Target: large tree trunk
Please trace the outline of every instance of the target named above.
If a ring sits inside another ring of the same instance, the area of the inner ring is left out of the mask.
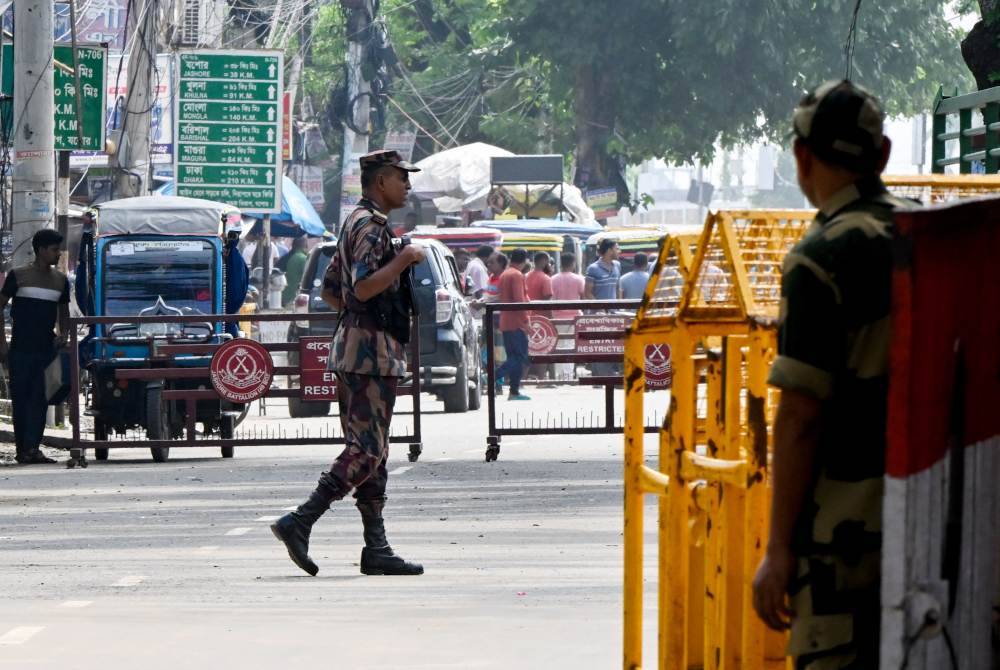
[[[616,188],[620,206],[628,203],[629,194],[621,170],[616,159],[609,155],[608,146],[616,121],[618,88],[613,74],[606,69],[597,68],[592,65],[583,64],[577,67],[576,76],[575,114],[576,136],[576,167],[573,184],[583,191],[612,187]]]
[[[965,39],[961,42],[961,49],[964,60],[972,73],[980,90],[1000,85],[1000,0],[978,0],[982,19],[978,21]]]

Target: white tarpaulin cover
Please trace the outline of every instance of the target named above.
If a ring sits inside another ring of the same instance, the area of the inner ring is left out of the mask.
[[[114,200],[95,206],[97,213],[97,227],[100,235],[136,234],[187,235],[214,236],[223,234],[223,220],[240,221],[240,211],[229,205],[207,200],[182,197],[153,195]]]
[[[490,177],[490,158],[495,157],[507,157],[516,155],[507,150],[484,143],[472,143],[437,153],[426,158],[416,164],[422,172],[413,173],[410,179],[414,194],[432,198],[438,210],[442,212],[457,212],[463,210],[484,210],[491,186]],[[595,221],[593,211],[586,204],[579,189],[570,184],[563,184],[563,203],[575,221],[589,223]],[[516,199],[523,199],[524,188],[510,187],[506,191]],[[533,185],[528,188],[533,195],[550,189],[552,185]],[[558,198],[558,187],[552,195]]]

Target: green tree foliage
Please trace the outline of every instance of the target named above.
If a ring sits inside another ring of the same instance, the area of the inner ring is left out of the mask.
[[[575,156],[577,184],[589,189],[616,184],[624,201],[624,182],[616,180],[622,165],[653,157],[677,162],[710,157],[714,146],[785,137],[792,106],[809,87],[845,75],[844,45],[856,0],[499,0],[385,0],[380,11],[407,80],[394,77],[390,96],[442,146],[484,140],[518,152],[552,151]],[[946,20],[948,0],[900,0],[878,3],[863,2],[858,16],[853,78],[880,95],[891,115],[927,110],[939,85],[963,86],[968,83],[959,48],[960,35]],[[314,93],[338,77],[344,44],[339,7],[324,8],[315,39],[315,64],[306,83]],[[441,148],[422,138],[425,153]],[[400,115],[392,109],[391,123],[400,122]]]

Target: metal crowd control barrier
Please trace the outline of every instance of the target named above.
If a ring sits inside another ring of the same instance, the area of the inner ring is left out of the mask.
[[[805,210],[779,211],[725,211],[709,215],[677,305],[673,306],[662,297],[674,288],[675,277],[664,269],[671,250],[662,250],[636,318],[625,337],[625,483],[624,668],[642,668],[643,496],[648,493],[659,496],[658,591],[659,667],[673,669],[739,667],[752,669],[783,665],[782,638],[768,632],[752,612],[750,583],[765,548],[769,497],[767,470],[769,439],[767,425],[775,399],[766,385],[767,370],[776,346],[774,324],[780,297],[780,270],[783,257],[811,223],[812,213]],[[659,470],[643,464],[644,349],[648,343],[666,341],[672,348],[673,384],[667,418],[659,434]]]
[[[183,402],[185,422],[183,435],[180,439],[156,440],[124,437],[120,439],[83,439],[81,427],[81,387],[77,329],[80,325],[103,324],[145,324],[292,321],[310,321],[333,320],[338,316],[328,313],[302,314],[249,314],[180,316],[164,315],[141,317],[71,317],[70,340],[71,391],[69,401],[72,427],[71,462],[86,466],[85,449],[186,447],[285,446],[323,444],[341,444],[345,442],[338,423],[332,426],[328,424],[314,435],[304,427],[293,434],[280,428],[266,429],[262,436],[236,433],[232,439],[198,437],[196,432],[195,405],[198,400],[217,400],[219,396],[210,384],[208,366],[184,367],[176,365],[177,355],[203,355],[208,359],[219,345],[210,343],[198,344],[172,342],[161,338],[147,337],[152,354],[141,366],[123,367],[115,371],[115,378],[126,385],[130,380],[153,381],[204,379],[204,387],[196,389],[168,389],[163,392],[163,400]],[[416,461],[422,450],[420,387],[420,375],[412,372],[420,369],[419,329],[416,318],[413,323],[408,357],[409,381],[399,384],[398,395],[411,395],[413,399],[411,434],[390,434],[390,442],[409,444],[409,461]],[[276,388],[272,386],[263,397],[301,397],[302,388]],[[299,343],[262,343],[269,353],[298,351]],[[296,375],[303,380],[300,356],[300,366],[274,366],[273,377]],[[394,412],[398,415],[407,415],[411,412]]]
[[[565,381],[555,380],[545,382],[556,385],[604,386],[604,421],[596,424],[574,416],[572,422],[561,416],[559,422],[540,419],[536,426],[533,416],[529,425],[504,426],[498,421],[494,391],[496,382],[495,367],[495,334],[493,326],[493,314],[502,311],[526,311],[533,311],[588,310],[634,310],[641,301],[612,300],[608,301],[544,301],[524,303],[486,303],[483,325],[486,331],[488,390],[488,429],[486,461],[495,461],[498,457],[502,435],[541,435],[616,434],[622,432],[623,426],[616,424],[614,413],[614,394],[616,386],[622,385],[622,378],[617,375],[592,376]],[[657,270],[657,276],[663,276],[653,301],[666,310],[675,309],[680,299],[684,276],[692,263],[697,237],[690,235],[666,236]],[[606,363],[622,363],[624,354],[581,353],[575,350],[556,349],[554,353],[531,356],[531,363],[547,364]],[[570,338],[595,341],[621,338],[624,331],[594,330],[589,332],[557,335],[559,340]],[[655,433],[659,429],[655,424],[643,428],[648,433]],[[558,326],[568,322],[564,320],[553,320]]]
[[[502,435],[550,435],[613,434],[621,431],[621,426],[615,425],[614,416],[614,387],[622,383],[620,377],[613,375],[581,377],[570,384],[603,386],[605,391],[604,422],[597,424],[588,421],[586,426],[575,416],[572,422],[561,417],[559,422],[538,416],[540,422],[536,425],[533,415],[529,425],[504,426],[497,423],[495,386],[496,382],[495,335],[493,324],[493,315],[498,312],[508,311],[559,310],[589,310],[614,311],[633,310],[639,306],[639,301],[611,300],[604,301],[590,300],[586,301],[543,301],[523,303],[489,303],[485,304],[484,326],[486,330],[488,395],[488,416],[489,422],[486,455],[486,462],[497,461]],[[552,363],[622,363],[621,353],[582,353],[564,352],[541,355],[530,355],[531,363],[547,364]],[[622,338],[622,331],[595,330],[576,336],[592,340],[610,340]],[[646,427],[646,432],[656,432],[656,426]]]

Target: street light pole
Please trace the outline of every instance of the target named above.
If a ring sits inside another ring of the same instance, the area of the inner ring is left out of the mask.
[[[152,174],[150,156],[150,128],[153,104],[156,94],[152,87],[152,71],[155,66],[157,5],[156,0],[146,0],[135,5],[129,15],[125,33],[132,38],[133,44],[129,57],[127,76],[127,90],[121,141],[124,146],[118,146],[115,154],[120,169],[116,178],[115,197],[129,197],[148,194]]]
[[[340,0],[345,9],[350,8],[347,23],[348,46],[346,59],[348,80],[348,112],[355,128],[368,129],[370,114],[370,83],[364,79],[362,71],[362,61],[364,53],[364,42],[367,38],[367,29],[373,18],[373,9],[371,0],[364,0],[361,7],[353,6],[359,3]],[[357,157],[368,152],[368,134],[358,134],[345,122],[342,154],[341,187],[341,198],[339,222],[342,224],[352,210],[353,203],[349,204],[344,189],[352,176],[359,176],[360,172]]]
[[[39,230],[53,226],[55,213],[55,182],[53,66],[54,43],[53,36],[53,0],[19,0],[14,3],[15,35],[13,48],[14,66],[14,129],[12,140],[14,147],[12,221],[14,267],[32,261],[31,237]]]

